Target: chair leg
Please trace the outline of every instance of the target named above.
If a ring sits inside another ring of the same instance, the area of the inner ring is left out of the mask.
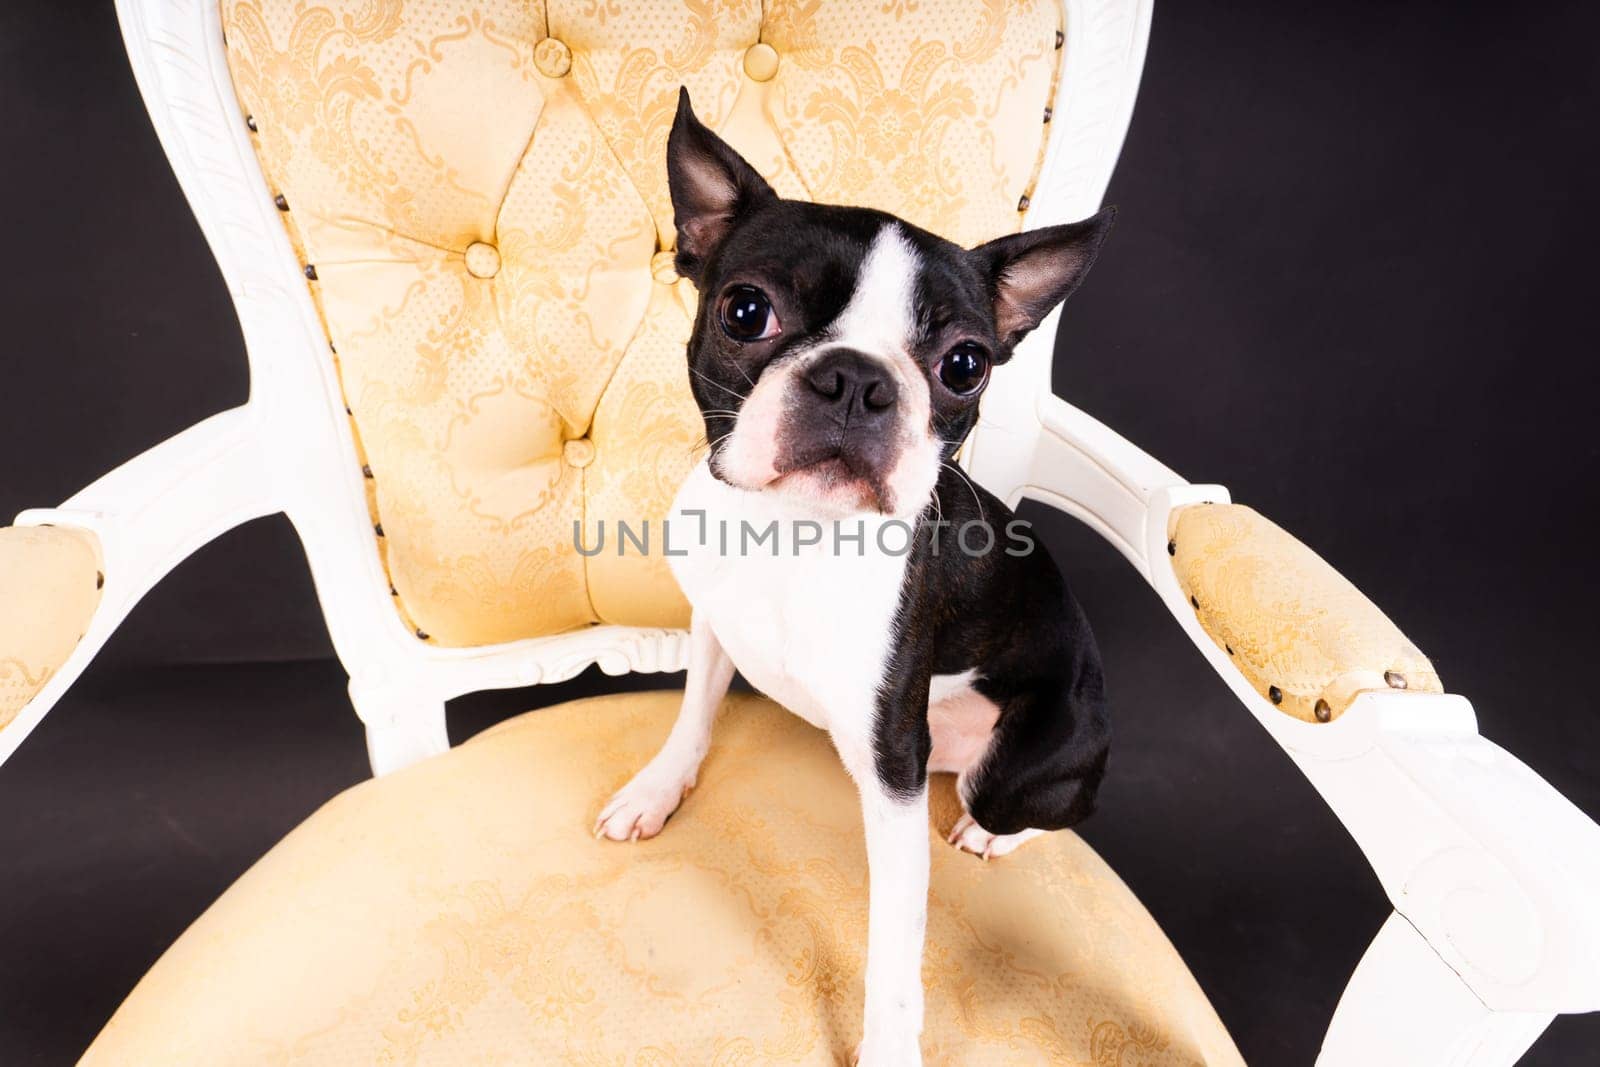
[[[373,708],[358,705],[357,709],[365,724],[369,760],[375,776],[383,776],[449,750],[444,703],[436,701],[418,701],[410,703]]]
[[[1488,1009],[1402,916],[1392,912],[1357,967],[1337,1007],[1318,1060],[1319,1067],[1380,1067],[1386,1065],[1457,1067],[1505,1067],[1515,1063],[1545,1029],[1554,1016],[1542,1013],[1499,1012]]]

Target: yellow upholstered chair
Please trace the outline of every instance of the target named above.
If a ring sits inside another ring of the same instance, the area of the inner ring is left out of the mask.
[[[657,521],[694,457],[699,433],[683,353],[697,294],[673,272],[663,148],[678,89],[786,195],[882,207],[967,244],[1097,209],[1131,111],[1150,18],[1146,0],[118,0],[131,60],[155,126],[229,283],[252,362],[252,397],[0,533],[0,759],[16,748],[146,589],[192,550],[241,521],[282,510],[300,532],[378,777],[332,800],[241,878],[154,966],[87,1053],[92,1063],[837,1063],[859,1036],[866,872],[852,788],[822,735],[759,698],[732,698],[701,781],[666,835],[631,849],[602,846],[586,834],[599,802],[640,764],[669,726],[675,695],[617,696],[534,711],[449,751],[443,703],[466,691],[565,679],[594,663],[611,673],[681,669],[687,608],[657,553],[582,555],[573,540],[585,516]],[[1082,519],[1118,547],[1349,826],[1396,905],[1343,998],[1323,1051],[1327,1063],[1508,1063],[1556,1013],[1600,1007],[1594,920],[1570,887],[1600,874],[1600,832],[1516,761],[1477,737],[1472,712],[1386,617],[1303,546],[1213,486],[1193,486],[1048,391],[1053,319],[997,378],[962,463],[1004,499],[1038,498]],[[1155,923],[1079,837],[1062,832],[992,865],[936,848],[927,957],[929,1059],[951,1063],[1234,1064],[1238,1053]],[[1538,814],[1534,833],[1514,833],[1474,799],[1486,787]]]

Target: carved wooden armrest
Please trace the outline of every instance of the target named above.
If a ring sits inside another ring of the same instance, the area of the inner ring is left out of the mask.
[[[1304,544],[1250,508],[1232,504],[1198,504],[1174,510],[1168,524],[1168,550],[1180,586],[1208,636],[1232,658],[1245,678],[1278,709],[1307,722],[1327,722],[1341,715],[1360,692],[1377,689],[1443,692],[1433,665],[1371,600]]]

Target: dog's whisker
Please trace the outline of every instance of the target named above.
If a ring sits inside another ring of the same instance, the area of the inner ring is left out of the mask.
[[[975,485],[965,473],[961,471],[959,467],[948,461],[943,461],[942,466],[949,469],[959,477],[968,487],[978,508],[980,522],[985,519],[982,499]]]
[[[747,394],[743,394],[714,380],[691,366],[690,371],[710,386],[720,389],[742,401],[747,400]]]
[[[745,368],[738,364],[734,364],[734,369],[738,371],[740,375],[753,389],[756,383],[749,375]]]

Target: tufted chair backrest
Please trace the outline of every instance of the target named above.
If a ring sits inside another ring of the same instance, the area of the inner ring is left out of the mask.
[[[366,468],[374,527],[400,611],[431,642],[464,647],[552,634],[599,622],[647,626],[683,626],[688,612],[659,551],[659,524],[704,432],[690,395],[684,354],[697,294],[672,271],[673,226],[663,157],[679,84],[689,86],[698,114],[756,165],[782,195],[883,208],[967,245],[1018,229],[1041,164],[1062,43],[1058,0],[344,0],[221,0],[228,62],[264,170],[322,316]],[[616,522],[651,523],[654,551],[617,553]],[[574,550],[574,523],[583,523],[591,547],[603,521],[609,540],[597,556]]]

